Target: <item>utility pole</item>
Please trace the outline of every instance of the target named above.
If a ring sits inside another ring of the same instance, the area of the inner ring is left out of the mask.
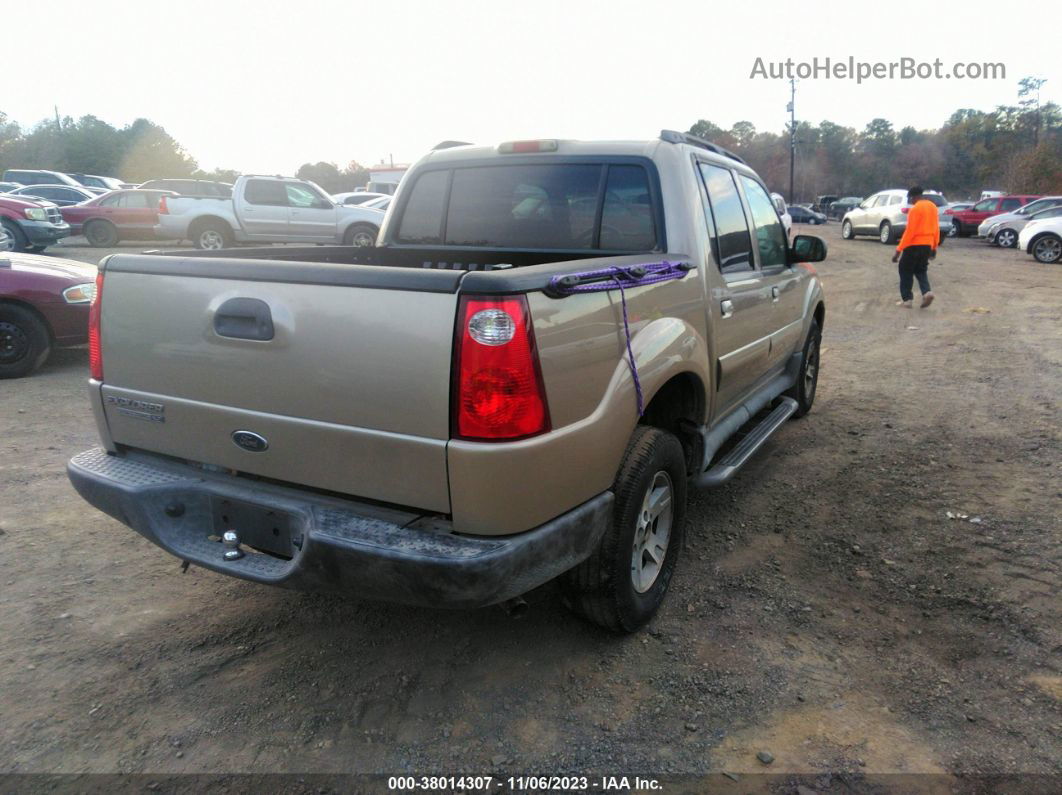
[[[795,201],[794,188],[795,162],[796,136],[795,107],[795,79],[790,79],[791,91],[791,98],[787,108],[790,114],[790,157],[789,180],[789,195],[788,200],[791,205]]]
[[[57,127],[57,130],[61,132],[62,130],[60,118],[57,106],[58,105],[54,105],[55,118]]]

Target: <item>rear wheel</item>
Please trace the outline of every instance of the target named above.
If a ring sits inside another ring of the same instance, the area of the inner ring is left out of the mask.
[[[230,247],[234,241],[232,230],[224,223],[217,221],[207,221],[197,226],[190,236],[196,248],[206,250],[217,250]]]
[[[851,240],[854,236],[854,231],[851,222],[847,220],[845,220],[842,225],[841,234],[842,238],[846,240]]]
[[[685,518],[687,478],[683,448],[675,436],[658,428],[640,425],[634,431],[613,487],[615,499],[611,524],[592,556],[566,575],[567,603],[573,610],[589,620],[614,632],[632,632],[647,623],[657,611],[665,596],[676,565],[682,542]]]
[[[1062,260],[1062,239],[1054,235],[1046,235],[1036,240],[1032,245],[1031,250],[1034,257],[1038,262],[1046,264],[1053,264]]]
[[[10,249],[17,252],[25,251],[29,245],[28,239],[17,223],[6,218],[0,220],[0,221],[10,237],[12,241],[10,245]]]
[[[881,243],[887,245],[894,242],[893,231],[892,225],[887,221],[883,222],[879,230],[879,238]]]
[[[100,220],[94,220],[87,223],[84,227],[83,233],[91,246],[96,247],[114,247],[119,241],[120,237],[117,229],[113,224],[108,221]]]
[[[948,237],[955,237],[959,236],[961,231],[961,226],[959,221],[953,221],[947,232]]]
[[[50,351],[50,338],[46,326],[33,312],[21,306],[10,304],[0,304],[0,379],[21,377],[29,374],[41,366],[47,358]]]
[[[353,224],[346,232],[344,236],[344,244],[363,247],[368,246],[374,246],[377,238],[378,229],[370,224]]]

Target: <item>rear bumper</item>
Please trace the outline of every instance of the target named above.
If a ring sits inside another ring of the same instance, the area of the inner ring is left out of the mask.
[[[495,604],[520,595],[556,577],[590,556],[610,522],[613,496],[609,491],[532,530],[512,536],[474,537],[453,534],[444,520],[223,474],[207,473],[197,468],[152,456],[114,456],[97,447],[72,458],[67,467],[71,482],[84,499],[179,558],[211,570],[252,581],[303,590],[341,590],[364,598],[427,606],[469,608]],[[228,501],[283,516],[296,542],[290,559],[248,551],[239,560],[225,561],[223,544],[208,537],[217,534],[216,514],[219,501]]]

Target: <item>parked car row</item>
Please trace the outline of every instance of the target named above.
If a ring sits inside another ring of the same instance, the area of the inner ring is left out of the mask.
[[[392,196],[385,194],[359,192],[331,197],[310,181],[278,177],[241,177],[236,184],[196,179],[155,179],[133,187],[115,178],[37,170],[12,169],[5,172],[0,188],[0,215],[5,233],[5,249],[38,252],[67,235],[84,234],[91,246],[110,247],[125,239],[190,240],[198,248],[221,248],[244,242],[327,242],[354,245],[373,245]],[[104,187],[87,184],[94,179]]]
[[[1024,194],[989,195],[976,202],[950,203],[939,192],[927,191],[922,197],[938,206],[941,237],[975,234],[992,244],[1007,248],[1016,248],[1033,256],[1038,262],[1051,264],[1062,261],[1062,196],[1040,196]],[[873,194],[845,213],[842,219],[841,236],[846,240],[862,235],[877,237],[884,244],[894,244],[903,233],[909,208],[906,189],[889,189]],[[790,213],[799,208],[790,207]]]

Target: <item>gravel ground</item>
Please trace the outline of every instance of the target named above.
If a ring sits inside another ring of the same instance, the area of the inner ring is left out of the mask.
[[[692,495],[687,548],[663,610],[645,633],[612,637],[573,617],[546,591],[519,622],[497,610],[437,612],[269,589],[196,569],[180,574],[177,561],[78,499],[62,470],[67,457],[97,443],[84,391],[86,351],[60,351],[32,378],[0,383],[0,639],[0,772],[243,772],[616,773],[703,774],[718,787],[793,791],[796,780],[822,792],[871,788],[877,774],[938,774],[913,780],[949,791],[977,788],[985,775],[1042,774],[1043,792],[1062,782],[1062,544],[1058,396],[1062,378],[1062,271],[973,240],[950,240],[930,269],[938,299],[929,311],[899,309],[889,249],[872,240],[842,241],[835,223],[822,230],[831,255],[820,267],[827,295],[822,378],[813,413],[786,426],[737,478],[720,490]],[[63,244],[49,252],[92,262],[109,252]]]

